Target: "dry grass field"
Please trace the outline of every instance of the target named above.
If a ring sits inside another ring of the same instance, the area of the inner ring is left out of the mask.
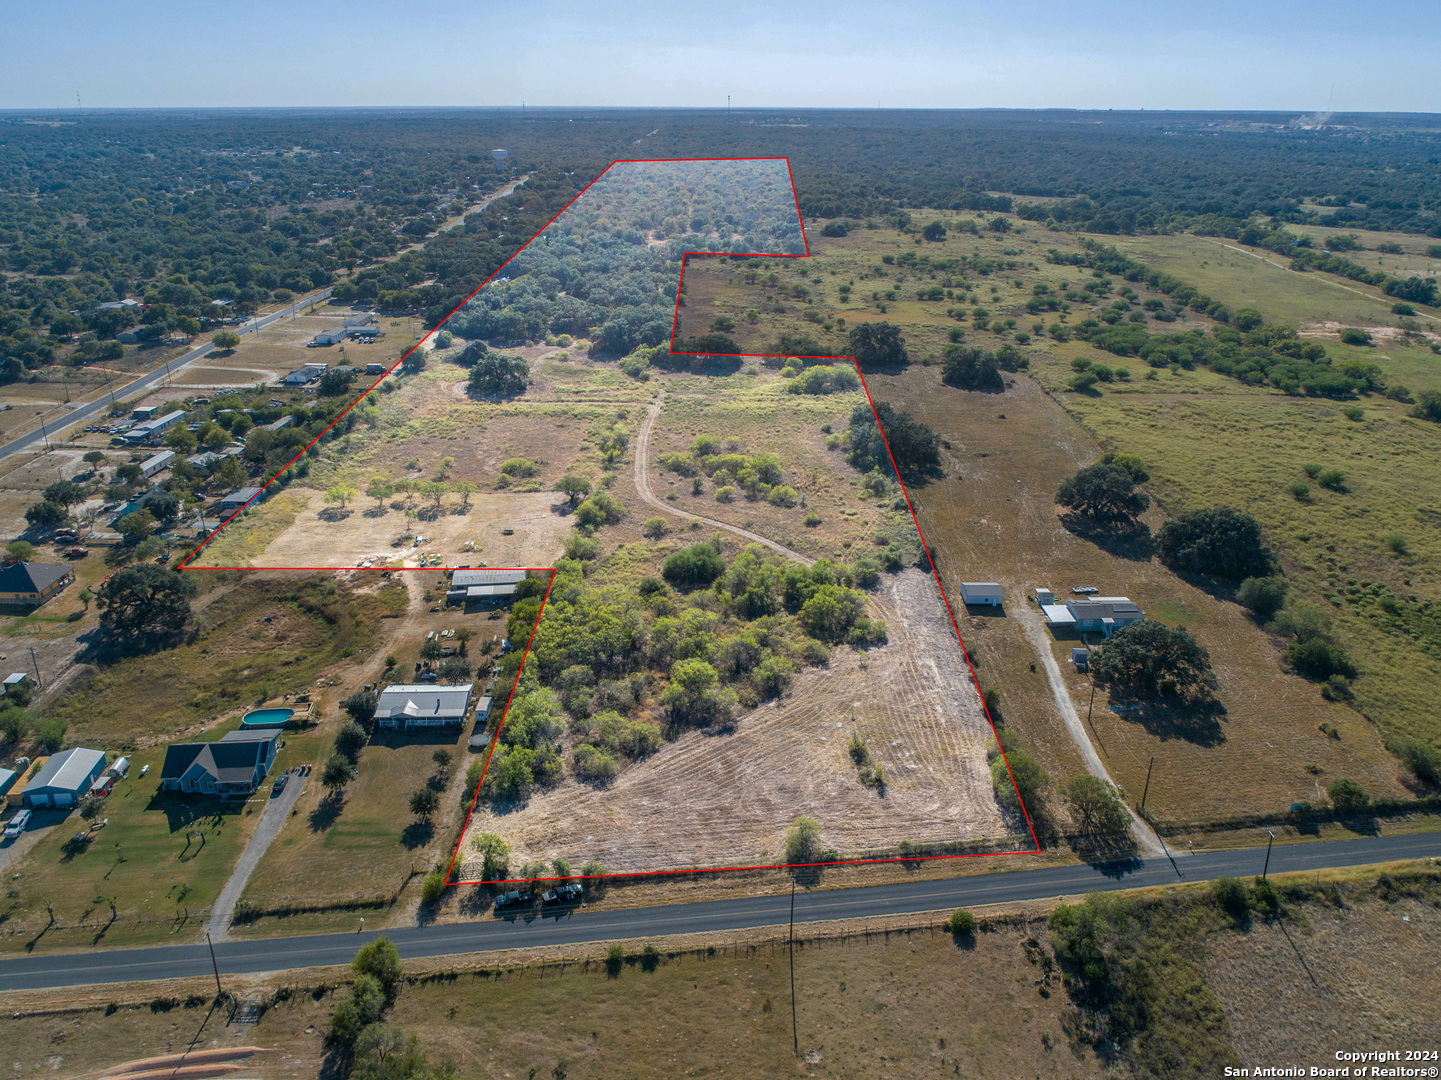
[[[613,783],[599,787],[568,779],[511,810],[477,805],[456,871],[460,880],[475,880],[480,870],[468,841],[479,832],[497,832],[513,845],[512,863],[564,858],[576,865],[595,858],[612,873],[783,862],[784,833],[801,813],[819,821],[822,845],[849,859],[892,850],[904,839],[938,850],[961,843],[996,851],[1033,846],[1023,822],[1004,819],[993,795],[986,754],[996,743],[934,584],[914,569],[889,580],[873,601],[889,627],[889,644],[866,653],[838,650],[827,667],[802,673],[785,697],[740,716],[729,731],[690,731],[621,773]],[[852,733],[860,733],[887,776],[884,789],[863,786],[847,750]]]
[[[1431,702],[1441,670],[1429,645],[1386,622],[1371,605],[1378,590],[1435,597],[1438,560],[1428,483],[1441,433],[1378,395],[1364,399],[1359,422],[1325,400],[1292,398],[1199,369],[1146,378],[1145,361],[1114,358],[1078,341],[1053,341],[1042,324],[1081,320],[1089,308],[1032,316],[1023,306],[1033,289],[1087,280],[1090,271],[1045,262],[1047,248],[1076,249],[1080,238],[1015,221],[1009,234],[957,232],[953,215],[938,212],[953,228],[946,243],[926,245],[887,229],[856,228],[845,238],[814,237],[812,260],[691,260],[679,336],[702,332],[716,313],[735,320],[734,335],[747,351],[767,351],[782,334],[803,335],[843,352],[842,322],[891,321],[904,330],[913,363],[904,374],[868,374],[872,392],[932,425],[950,444],[943,452],[946,478],[910,492],[945,581],[996,580],[1007,586],[1008,619],[974,615],[962,628],[983,684],[997,687],[1005,720],[1061,778],[1077,770],[1043,676],[1028,669],[1036,657],[1016,621],[1034,588],[1089,584],[1136,599],[1152,617],[1192,628],[1213,654],[1226,712],[1215,719],[1144,714],[1097,698],[1088,730],[1102,761],[1136,801],[1152,755],[1158,760],[1146,808],[1162,818],[1182,821],[1313,801],[1331,779],[1349,775],[1379,793],[1401,795],[1400,775],[1375,727],[1436,738]],[[1294,594],[1326,605],[1362,670],[1355,709],[1323,701],[1313,685],[1284,672],[1277,642],[1260,632],[1227,593],[1201,590],[1135,553],[1109,552],[1062,529],[1051,500],[1060,480],[1107,449],[1137,453],[1146,461],[1158,506],[1147,519],[1153,532],[1169,515],[1197,506],[1230,504],[1256,515],[1283,561]],[[1120,249],[1201,288],[1232,307],[1255,306],[1269,319],[1291,322],[1320,339],[1336,361],[1365,358],[1414,393],[1441,385],[1441,362],[1421,346],[1388,339],[1378,349],[1357,349],[1337,342],[1334,325],[1396,326],[1389,307],[1324,274],[1296,274],[1195,236],[1118,238]],[[1010,339],[1031,358],[1030,372],[1008,377],[1004,395],[965,393],[940,384],[939,358],[951,333],[986,349]],[[1133,378],[1084,395],[1066,392],[1072,358],[1129,366]],[[1343,466],[1349,491],[1296,500],[1286,489],[1312,461]],[[942,284],[930,262],[960,256],[989,261],[989,272],[956,275],[954,300],[918,302],[915,289]],[[1085,678],[1071,675],[1069,696],[1085,715],[1092,690]],[[1211,324],[1189,312],[1151,331],[1172,332]],[[1404,536],[1407,551],[1400,558],[1381,542],[1392,531]],[[1051,641],[1057,659],[1067,659],[1071,641]],[[971,313],[981,307],[992,321],[981,331]]]

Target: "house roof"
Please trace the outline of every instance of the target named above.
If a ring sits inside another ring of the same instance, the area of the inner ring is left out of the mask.
[[[161,775],[162,780],[179,780],[194,767],[198,767],[222,783],[240,783],[253,781],[256,769],[264,758],[264,748],[260,740],[226,742],[222,738],[220,742],[204,743],[172,744],[168,747]]]
[[[1127,597],[1106,597],[1095,596],[1082,599],[1068,600],[1066,606],[1077,620],[1084,619],[1100,619],[1120,617],[1137,619],[1145,617],[1143,611]]]
[[[514,595],[518,589],[516,584],[502,584],[474,585],[466,587],[464,591],[467,598],[479,598]],[[452,590],[453,593],[459,590]]]
[[[72,572],[67,565],[19,562],[0,570],[0,592],[41,592],[55,582],[64,578]]]
[[[41,770],[26,786],[26,792],[49,787],[75,791],[88,784],[90,775],[97,765],[104,766],[105,754],[101,751],[82,748],[74,748],[52,756]]]
[[[246,503],[259,494],[261,489],[257,487],[249,487],[239,489],[224,497],[221,501],[221,505],[230,504],[241,504]]]
[[[455,570],[451,579],[450,588],[455,589],[472,586],[520,583],[528,576],[524,569],[467,568]]]
[[[454,685],[402,684],[387,686],[379,697],[375,715],[377,719],[435,717],[460,719],[466,711],[473,684]]]
[[[273,742],[279,739],[281,733],[279,728],[242,728],[224,735],[218,742],[225,743]]]

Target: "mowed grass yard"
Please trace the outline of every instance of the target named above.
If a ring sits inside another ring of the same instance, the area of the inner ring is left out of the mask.
[[[381,734],[372,739],[360,755],[356,778],[346,786],[343,801],[331,799],[320,782],[319,770],[332,751],[338,718],[291,744],[297,763],[308,760],[316,765],[286,825],[255,870],[241,901],[265,911],[366,901],[379,904],[393,899],[416,872],[423,874],[448,861],[457,835],[457,799],[445,796],[451,780],[466,769],[474,757],[465,751],[469,728],[460,733],[453,727],[430,734]],[[232,935],[306,932],[353,925],[361,914],[376,924],[394,911],[381,906],[364,910],[275,914],[232,927]],[[439,788],[442,804],[428,823],[411,814],[408,803],[411,793],[433,780]],[[448,774],[440,775],[431,755],[440,747],[450,752],[453,759]],[[418,879],[410,891],[418,896]]]
[[[118,782],[95,819],[109,822],[81,844],[71,838],[91,825],[73,811],[53,826],[20,862],[9,869],[6,898],[0,901],[0,950],[18,951],[78,949],[98,944],[116,946],[193,939],[244,848],[269,792],[268,785],[249,800],[224,800],[158,792],[164,746],[130,754],[130,778]],[[37,822],[56,820],[58,810],[37,814]],[[54,925],[50,924],[46,903],[54,906]],[[117,915],[112,923],[110,904],[113,899]],[[203,836],[186,835],[198,829]]]

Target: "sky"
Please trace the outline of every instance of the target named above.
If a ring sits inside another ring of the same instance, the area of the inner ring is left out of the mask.
[[[731,0],[718,4],[618,0],[523,0],[504,3],[445,0],[231,0],[0,0],[6,50],[0,72],[1,108],[95,107],[484,106],[532,105],[724,107],[729,94],[734,107],[1071,108],[1441,112],[1441,19],[1427,1],[1241,0],[1015,0],[987,3]]]

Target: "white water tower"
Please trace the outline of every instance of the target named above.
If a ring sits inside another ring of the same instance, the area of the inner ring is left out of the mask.
[[[505,149],[493,149],[492,156],[495,162],[497,173],[503,170],[504,164],[508,157],[508,151]]]

